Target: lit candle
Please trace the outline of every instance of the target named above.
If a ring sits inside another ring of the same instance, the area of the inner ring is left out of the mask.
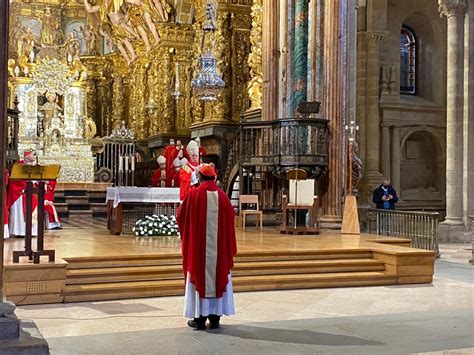
[[[29,71],[28,67],[24,67],[23,73],[24,71],[25,76],[28,76],[29,72]]]
[[[123,165],[122,156],[119,156],[119,169],[118,167],[119,172],[122,172],[123,170]]]
[[[131,158],[131,170],[134,171],[135,171],[135,156],[132,155]]]
[[[124,157],[125,165],[125,171],[128,172],[129,170],[129,160],[128,156],[126,156]]]

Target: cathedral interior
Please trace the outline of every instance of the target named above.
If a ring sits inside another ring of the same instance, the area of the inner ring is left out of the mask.
[[[361,210],[372,206],[371,192],[387,176],[400,196],[399,207],[404,210],[438,211],[447,220],[467,224],[474,204],[463,195],[472,182],[473,118],[467,101],[464,110],[458,104],[471,96],[471,50],[469,46],[459,62],[454,54],[464,52],[464,43],[448,38],[446,17],[459,10],[450,1],[368,0],[335,1],[199,0],[11,0],[8,71],[9,107],[20,111],[19,124],[11,129],[10,160],[15,160],[25,149],[36,148],[41,162],[62,162],[61,182],[117,182],[115,146],[136,157],[135,184],[146,187],[156,159],[171,139],[188,140],[198,138],[206,152],[205,160],[216,164],[222,188],[231,196],[247,193],[258,193],[269,224],[279,219],[282,195],[288,188],[287,171],[298,167],[316,181],[315,193],[319,196],[321,223],[329,227],[340,227],[344,199],[350,180]],[[206,54],[215,60],[212,74],[222,82],[205,94],[194,85],[204,71]],[[466,20],[465,33],[460,34],[468,44],[472,39],[470,22]],[[447,88],[461,83],[464,76],[465,87],[454,93]],[[448,109],[448,100],[455,100],[457,107]],[[448,68],[459,73],[448,78]]]

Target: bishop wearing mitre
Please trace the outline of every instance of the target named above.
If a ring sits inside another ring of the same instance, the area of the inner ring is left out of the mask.
[[[25,194],[26,186],[26,180],[10,180],[8,185],[7,198],[7,207],[9,210],[9,231],[11,236],[26,236],[26,192]],[[32,237],[37,235],[37,208],[38,201],[36,195],[33,194],[32,201]],[[26,150],[23,155],[23,159],[18,162],[18,164],[33,165],[37,164],[36,152],[33,150]]]
[[[201,161],[199,151],[199,147],[196,141],[191,140],[186,147],[187,152],[189,156],[189,160],[186,164],[182,166],[179,173],[180,181],[180,200],[183,201],[188,193],[191,189],[196,188],[199,182],[197,173],[198,169],[201,165]]]
[[[170,177],[167,173],[166,166],[166,158],[162,155],[160,155],[157,159],[157,160],[159,167],[154,172],[151,179],[151,185],[154,187],[170,187],[171,183]]]

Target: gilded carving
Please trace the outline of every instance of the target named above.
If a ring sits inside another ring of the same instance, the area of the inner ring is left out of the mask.
[[[249,55],[248,61],[250,68],[250,74],[251,78],[248,87],[248,92],[251,102],[251,109],[257,109],[262,107],[262,27],[263,15],[262,0],[254,0],[252,7],[252,28],[250,33],[251,51]]]

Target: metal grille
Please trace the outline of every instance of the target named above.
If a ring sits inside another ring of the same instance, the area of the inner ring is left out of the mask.
[[[147,217],[145,216],[160,215],[164,215],[169,217],[173,216],[177,216],[177,212],[179,204],[175,203],[143,204],[144,203],[136,204],[130,204],[126,203],[128,204],[124,204],[122,212],[122,234],[133,234],[132,230],[138,220]]]
[[[27,282],[26,288],[27,294],[40,294],[45,293],[46,284],[45,281],[30,281],[32,282]]]

